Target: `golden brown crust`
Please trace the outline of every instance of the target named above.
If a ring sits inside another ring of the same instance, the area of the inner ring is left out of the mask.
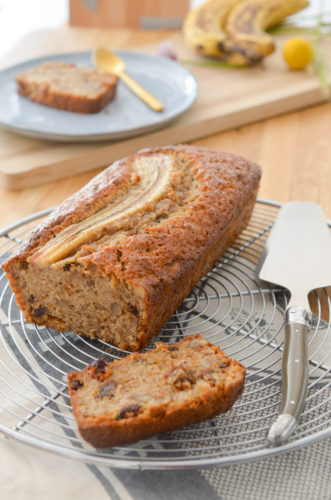
[[[219,227],[224,228],[235,216],[257,188],[261,175],[261,170],[259,166],[238,156],[203,147],[180,145],[142,150],[128,158],[123,159],[116,162],[96,176],[85,186],[66,200],[47,217],[27,238],[17,252],[21,258],[27,258],[38,247],[67,227],[98,211],[107,204],[109,198],[124,188],[130,176],[130,164],[136,157],[157,154],[164,154],[175,155],[180,152],[187,160],[197,164],[200,177],[203,176],[207,183],[199,201],[199,205],[194,205],[192,214],[200,212],[205,219],[201,224],[217,221],[212,233],[219,232]],[[215,205],[218,200],[222,206],[222,214],[217,211]],[[219,200],[220,193],[224,199]],[[94,260],[100,259],[99,254]],[[225,191],[226,187],[230,188]]]
[[[54,108],[73,112],[86,114],[97,113],[110,103],[116,95],[117,81],[117,77],[110,75],[104,75],[97,70],[79,67],[72,64],[68,64],[57,62],[46,62],[39,66],[27,70],[16,77],[17,87],[19,94],[40,104]],[[64,69],[76,72],[77,76],[81,75],[81,83],[82,87],[86,86],[85,94],[80,91],[78,94],[74,86],[61,88],[56,79],[52,78],[49,74],[49,70],[54,71],[61,71]],[[89,95],[87,81],[94,82],[97,86],[97,91],[93,95]],[[44,71],[45,75],[43,81],[38,78],[34,78],[34,71]]]
[[[142,230],[128,234],[126,238],[111,244],[95,246],[84,245],[84,254],[76,259],[84,272],[96,274],[116,281],[131,290],[139,290],[143,299],[143,307],[139,315],[138,332],[134,341],[122,339],[118,344],[123,349],[136,350],[145,346],[151,337],[157,334],[162,326],[196,284],[237,237],[247,224],[254,206],[260,175],[260,167],[237,156],[196,146],[170,146],[140,151],[129,158],[117,162],[100,174],[86,186],[63,203],[33,231],[16,254],[3,265],[20,306],[29,320],[63,331],[76,328],[63,322],[61,317],[53,314],[43,317],[34,315],[19,283],[19,266],[23,266],[36,251],[66,228],[101,210],[109,201],[125,193],[131,174],[131,164],[138,159],[163,155],[173,158],[175,162],[188,165],[199,187],[198,197],[189,202],[180,212]],[[91,327],[78,332],[108,341],[107,334],[108,328],[99,334],[91,333]],[[171,202],[172,193],[168,191],[167,198]]]
[[[96,176],[82,188],[64,201],[47,216],[29,235],[18,249],[4,265],[4,269],[14,260],[23,260],[29,257],[35,249],[41,246],[46,242],[57,234],[63,229],[78,222],[101,209],[108,201],[112,197],[116,196],[126,189],[127,183],[130,177],[130,172],[129,163],[126,158],[116,162]]]
[[[230,359],[217,347],[204,340],[200,335],[188,336],[173,346],[160,344],[152,351],[142,354],[133,354],[121,360],[102,365],[87,366],[82,372],[73,372],[68,375],[69,389],[73,412],[77,422],[79,431],[84,439],[97,448],[104,448],[131,443],[164,432],[170,431],[214,417],[229,410],[243,391],[245,375],[245,368],[235,360]],[[119,412],[115,408],[119,401],[106,394],[100,398],[100,388],[111,385],[121,391],[122,385],[115,383],[119,378],[117,372],[124,369],[128,371],[127,380],[128,385],[131,378],[139,377],[139,371],[135,369],[135,364],[144,361],[144,370],[151,370],[148,387],[144,382],[134,384],[134,395],[130,405]],[[171,373],[185,365],[190,359],[186,384],[178,385],[167,373],[170,367]],[[153,400],[153,386],[155,382],[162,386],[164,398]],[[159,359],[161,365],[157,367],[162,372],[156,382],[153,377],[153,368]],[[136,404],[140,396],[148,393],[150,397],[142,404]],[[210,369],[205,368],[207,356],[210,362]],[[101,413],[97,407],[103,405]],[[192,351],[195,356],[192,361]]]
[[[146,295],[146,320],[141,329],[141,336],[138,343],[139,348],[144,347],[149,339],[156,335],[161,327],[197,283],[238,236],[248,223],[255,202],[260,176],[260,167],[237,156],[202,147],[190,146],[170,146],[140,151],[137,155],[151,155],[157,153],[179,154],[183,159],[196,165],[196,176],[200,179],[204,189],[200,194],[199,200],[177,218],[164,221],[161,225],[153,227],[141,234],[135,235],[116,248],[105,248],[84,258],[85,263],[98,266],[107,274],[115,273],[116,277],[144,290]],[[118,263],[116,257],[119,249],[121,253],[121,267]]]

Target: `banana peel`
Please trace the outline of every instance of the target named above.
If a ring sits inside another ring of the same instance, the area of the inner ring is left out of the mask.
[[[225,21],[231,10],[235,5],[240,3],[241,0],[208,0],[197,8],[190,11],[184,20],[183,31],[185,43],[201,55],[209,57],[213,57],[232,64],[245,64],[245,59],[241,58],[240,51],[234,52],[228,49],[227,45],[229,41],[224,30]]]
[[[275,49],[272,37],[264,31],[269,28],[280,23],[287,17],[299,11],[308,5],[307,0],[209,0],[197,8],[189,12],[184,21],[183,28],[184,40],[187,45],[203,56],[212,57],[232,65],[245,66],[260,62],[266,56],[272,53]]]

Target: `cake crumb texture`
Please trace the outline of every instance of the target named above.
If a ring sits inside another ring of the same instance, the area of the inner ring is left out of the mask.
[[[46,62],[28,69],[16,76],[17,87],[19,94],[40,104],[55,108],[84,114],[97,113],[110,103],[115,96],[118,78],[113,75],[106,74],[94,68],[78,66],[57,61]]]
[[[158,343],[156,348],[145,353],[134,353],[122,359],[107,363],[102,359],[78,372],[71,372],[68,377],[72,408],[81,436],[96,448],[106,448],[133,442],[163,432],[175,430],[183,426],[209,419],[230,409],[243,390],[246,369],[238,362],[229,358],[218,348],[199,335],[193,335],[185,338],[173,345]]]

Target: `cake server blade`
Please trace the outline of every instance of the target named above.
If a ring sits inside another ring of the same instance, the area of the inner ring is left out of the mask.
[[[308,381],[308,365],[307,338],[311,314],[308,299],[308,293],[314,289],[331,285],[331,240],[329,230],[321,209],[318,205],[308,202],[290,202],[282,206],[271,232],[262,255],[256,269],[256,275],[261,279],[287,288],[291,292],[291,297],[285,313],[284,331],[284,343],[282,363],[282,396],[280,413],[268,431],[268,439],[271,444],[278,445],[284,443],[296,427],[298,420],[303,409]]]

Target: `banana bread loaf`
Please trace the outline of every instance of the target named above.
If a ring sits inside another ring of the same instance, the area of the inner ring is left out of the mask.
[[[3,266],[20,306],[28,320],[63,331],[72,330],[79,334],[113,343],[123,349],[135,351],[145,346],[160,329],[197,283],[237,237],[248,222],[254,205],[260,176],[260,167],[240,157],[205,148],[192,146],[170,146],[141,151],[137,154],[117,162],[104,171],[78,192],[64,202],[33,231],[15,255],[8,259]]]
[[[243,390],[246,369],[237,361],[227,358],[219,348],[208,342],[199,335],[184,338],[176,344],[170,345],[158,343],[156,348],[146,353],[134,353],[122,359],[108,363],[100,360],[94,365],[86,367],[83,371],[70,373],[68,377],[72,407],[80,433],[84,439],[97,448],[105,448],[133,442],[162,432],[174,430],[182,426],[202,421],[227,411],[234,403]]]
[[[99,112],[103,108],[115,97],[117,84],[117,77],[112,75],[105,74],[93,68],[77,66],[73,64],[69,64],[58,61],[46,62],[42,64],[28,69],[16,77],[18,87],[18,91],[21,95],[41,104],[55,108],[86,114]]]

